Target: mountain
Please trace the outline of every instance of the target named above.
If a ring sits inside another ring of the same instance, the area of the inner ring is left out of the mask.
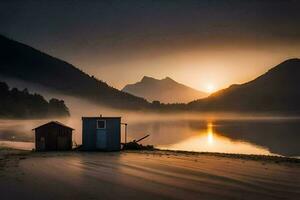
[[[0,35],[0,75],[4,77],[16,79],[47,87],[55,90],[64,94],[79,97],[100,104],[116,108],[129,109],[144,109],[146,108],[164,110],[182,110],[215,111],[237,111],[266,112],[270,111],[277,112],[300,112],[300,59],[290,59],[280,64],[254,80],[244,84],[233,85],[228,88],[212,94],[206,98],[193,101],[187,104],[173,105],[150,104],[145,99],[118,90],[95,78],[87,74],[70,64],[66,62],[48,55],[33,48],[12,40]],[[152,100],[157,99],[163,102],[177,102],[179,96],[182,102],[189,101],[182,97],[194,98],[187,94],[183,95],[182,89],[187,87],[179,84],[169,78],[158,80],[145,76],[141,82],[133,85],[150,85],[139,95]],[[130,85],[122,89],[129,92]],[[156,90],[157,85],[164,90]],[[146,96],[148,92],[151,93],[150,97]],[[157,97],[167,96],[162,99]],[[174,89],[172,85],[178,85]]]
[[[24,44],[12,40],[0,35],[0,75],[5,77],[17,79],[44,86],[55,90],[64,94],[80,97],[97,103],[107,105],[115,108],[132,109],[139,109],[148,107],[149,103],[145,99],[137,97],[127,93],[122,92],[108,85],[104,82],[99,80],[92,76],[90,76],[72,65],[66,62],[46,54]]]
[[[144,98],[151,102],[155,100],[159,101],[163,103],[186,103],[196,99],[202,98],[208,95],[203,92],[196,90],[192,88],[179,83],[168,77],[160,80],[150,77],[144,76],[141,81],[134,84],[129,84],[124,87],[122,91]]]
[[[267,111],[280,112],[299,113],[300,109],[300,59],[289,59],[274,67],[264,74],[253,80],[244,84],[234,85],[212,94],[207,98],[194,101],[188,104],[189,109],[216,111],[238,111],[269,112]]]
[[[3,82],[0,82],[0,118],[39,118],[57,116],[69,116],[69,111],[63,101],[56,99],[51,99],[48,103],[42,96],[38,94],[30,94],[27,89],[21,91],[16,88],[10,90],[7,84]]]

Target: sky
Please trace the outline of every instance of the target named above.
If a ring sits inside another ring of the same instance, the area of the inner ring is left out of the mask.
[[[289,58],[300,57],[300,0],[253,0],[249,1],[231,0],[111,0],[104,1],[88,0],[83,1],[75,0],[48,0],[0,0],[0,34],[24,43],[68,62],[115,87],[121,90],[126,84],[137,82],[145,75],[159,78],[170,77],[177,81],[197,89],[208,92],[227,87],[232,84],[244,83],[262,74],[272,67]]]

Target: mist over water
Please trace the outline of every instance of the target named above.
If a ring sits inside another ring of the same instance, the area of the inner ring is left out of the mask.
[[[54,98],[64,99],[67,105],[70,109],[71,117],[67,118],[36,119],[26,120],[0,119],[0,145],[28,149],[33,148],[34,134],[32,129],[49,121],[59,121],[75,129],[73,139],[76,144],[81,144],[82,116],[118,116],[122,117],[122,122],[128,123],[128,141],[141,138],[147,134],[151,134],[149,138],[143,140],[142,144],[151,144],[158,148],[166,149],[192,151],[207,152],[217,152],[251,154],[279,155],[296,157],[300,156],[300,148],[298,144],[300,140],[300,118],[288,117],[260,116],[251,114],[231,113],[167,113],[151,113],[117,110],[93,104],[85,100],[60,94],[54,91],[40,87],[33,86],[29,84],[12,80],[6,80],[10,86],[17,87],[21,89],[27,87],[32,92],[37,92],[48,98],[56,97]],[[122,127],[122,141],[124,141],[124,127]]]
[[[186,113],[173,115],[169,114],[165,114],[135,113],[131,112],[117,111],[92,105],[84,105],[83,103],[72,110],[70,118],[35,120],[0,120],[0,145],[11,145],[7,142],[4,144],[3,141],[19,141],[34,142],[34,135],[33,128],[52,120],[57,120],[74,128],[73,140],[77,144],[81,144],[81,116],[100,116],[99,112],[105,116],[122,116],[122,122],[128,123],[128,141],[140,138],[149,133],[150,137],[144,140],[142,144],[151,144],[158,148],[176,150],[207,152],[219,152],[232,153],[253,154],[276,155],[291,156],[295,157],[300,155],[300,149],[298,143],[300,137],[299,133],[300,129],[298,119],[255,118],[235,119],[231,117],[222,116],[213,118],[209,115],[193,114]],[[17,143],[17,147],[31,149],[34,145],[23,144]],[[122,127],[122,141],[124,141],[124,127]]]

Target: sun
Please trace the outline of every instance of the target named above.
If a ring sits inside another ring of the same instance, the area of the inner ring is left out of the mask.
[[[208,93],[211,93],[215,91],[216,88],[215,87],[213,84],[207,84],[205,89],[206,89],[207,94]]]

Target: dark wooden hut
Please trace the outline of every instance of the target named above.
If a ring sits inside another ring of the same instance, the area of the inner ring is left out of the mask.
[[[72,132],[74,129],[56,121],[52,121],[50,122],[40,126],[33,129],[35,132],[35,143],[36,151],[45,151],[66,150],[71,150],[72,148]]]

